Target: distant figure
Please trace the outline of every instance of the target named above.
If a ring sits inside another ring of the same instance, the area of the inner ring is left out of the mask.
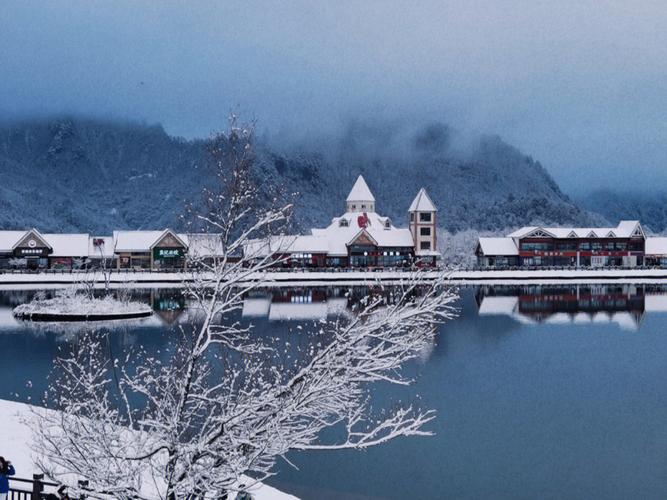
[[[253,498],[249,493],[245,491],[245,484],[241,484],[239,487],[239,492],[237,495],[235,500],[253,500]],[[5,499],[0,499],[0,500],[4,500]]]
[[[7,500],[8,495],[9,491],[9,476],[15,475],[15,470],[12,464],[8,461],[3,458],[5,457],[0,457],[0,500]]]

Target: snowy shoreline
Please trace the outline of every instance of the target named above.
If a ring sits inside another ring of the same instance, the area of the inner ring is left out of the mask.
[[[32,419],[31,405],[0,399],[0,415],[2,415],[2,424],[0,428],[0,454],[12,461],[16,469],[16,478],[31,479],[33,473],[40,472],[35,463],[35,454],[31,448],[33,440],[33,433],[27,422]],[[267,485],[259,483],[249,490],[255,500],[299,500],[295,496],[287,494]],[[16,487],[26,487],[21,485]]]
[[[623,280],[651,280],[658,282],[667,279],[667,269],[605,269],[581,270],[533,270],[427,271],[419,273],[403,271],[367,271],[309,272],[297,271],[269,272],[247,276],[246,281],[262,281],[265,286],[313,286],[333,284],[365,285],[375,283],[398,284],[417,275],[424,279],[434,279],[445,273],[450,282],[474,284],[512,282],[539,282],[550,283],[555,280],[564,282],[598,280],[612,281]],[[46,273],[24,274],[4,273],[0,275],[0,285],[62,285],[86,282],[104,283],[106,281],[113,285],[127,285],[154,284],[175,285],[193,281],[197,275],[190,273],[121,272],[112,274],[106,278],[100,274],[54,274]]]

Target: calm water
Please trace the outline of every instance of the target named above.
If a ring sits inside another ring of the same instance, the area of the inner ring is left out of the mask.
[[[461,290],[460,317],[442,326],[436,346],[419,362],[410,368],[418,380],[410,389],[376,386],[380,401],[413,400],[418,393],[421,407],[437,409],[437,420],[429,426],[437,435],[430,438],[406,438],[368,451],[293,453],[290,458],[300,470],[281,463],[279,475],[270,483],[305,499],[570,498],[667,498],[667,288],[642,286],[570,287],[472,288]],[[31,292],[0,292],[0,363],[3,383],[0,387],[0,398],[33,398],[44,389],[51,362],[60,348],[77,339],[75,332],[67,328],[35,327],[13,321],[10,307],[29,299]],[[282,291],[279,296],[258,293],[244,304],[244,317],[256,324],[259,331],[298,337],[300,327],[322,316],[344,313],[349,305],[343,290]],[[143,291],[140,296],[160,310],[155,317],[113,329],[110,351],[139,342],[157,351],[168,341],[170,328],[187,314],[174,291]]]

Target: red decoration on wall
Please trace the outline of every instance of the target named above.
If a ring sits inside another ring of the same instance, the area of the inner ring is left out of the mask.
[[[358,226],[361,228],[366,228],[370,223],[370,221],[366,213],[361,214],[363,215],[358,216]]]

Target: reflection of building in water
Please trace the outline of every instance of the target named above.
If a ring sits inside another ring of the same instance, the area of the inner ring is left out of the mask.
[[[348,297],[342,289],[281,289],[272,291],[255,292],[244,299],[242,314],[244,318],[259,317],[267,317],[271,321],[300,320],[315,320],[344,314],[347,309]]]
[[[625,328],[636,329],[647,312],[667,312],[667,290],[660,286],[648,287],[633,285],[593,285],[547,286],[532,285],[516,287],[480,287],[476,294],[480,315],[506,315],[524,323],[566,323],[581,324],[603,322],[614,322]]]
[[[315,320],[352,314],[356,304],[369,295],[380,296],[389,304],[394,303],[401,294],[399,290],[391,287],[331,287],[327,288],[312,288],[278,289],[255,291],[244,298],[242,314],[244,318],[265,317],[272,321],[301,320]]]
[[[150,298],[150,304],[155,313],[167,324],[172,324],[176,323],[186,310],[186,302],[182,291],[169,289],[156,289],[151,291]]]

